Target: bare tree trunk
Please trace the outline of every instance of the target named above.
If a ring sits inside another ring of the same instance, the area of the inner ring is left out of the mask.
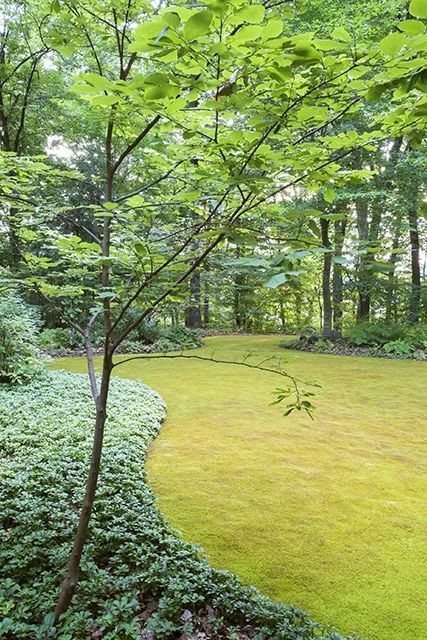
[[[421,294],[421,280],[420,257],[420,244],[418,224],[418,190],[408,210],[408,216],[410,240],[411,252],[411,292],[408,311],[408,320],[412,323],[418,323],[420,316]]]
[[[284,331],[286,327],[286,319],[284,303],[282,299],[280,297],[279,304],[279,313],[281,324],[282,330]]]
[[[322,242],[324,248],[329,249],[323,256],[322,287],[323,311],[322,335],[327,338],[332,337],[332,314],[331,291],[331,282],[330,284],[331,274],[332,256],[330,251],[329,228],[330,220],[321,217],[320,221]]]
[[[387,282],[387,286],[385,304],[385,319],[387,323],[391,322],[393,310],[393,300],[395,295],[396,283],[396,277],[394,269],[388,273]],[[396,219],[390,261],[393,265],[395,267],[397,263],[398,257],[397,251],[399,247],[401,235],[401,220],[402,216],[400,212],[399,212]]]
[[[205,290],[203,304],[203,324],[204,328],[208,328],[209,327],[210,319],[210,300],[209,293],[207,289],[207,285],[205,283]]]
[[[82,553],[87,537],[89,524],[93,506],[100,468],[105,423],[107,418],[107,403],[112,367],[112,360],[106,348],[100,391],[96,401],[96,414],[92,452],[85,493],[72,550],[67,567],[67,573],[61,587],[55,610],[55,624],[59,621],[61,616],[68,608],[74,593],[79,578]]]
[[[357,283],[358,281],[358,297],[357,320],[369,320],[370,314],[371,299],[370,288],[370,275],[367,271],[369,260],[368,256],[362,253],[359,258]],[[359,250],[363,251],[367,249],[369,238],[368,209],[367,203],[360,199],[357,205],[357,223],[359,242]]]
[[[342,275],[343,269],[342,265],[338,262],[334,262],[333,269],[333,274],[332,278],[333,282],[333,291],[332,295],[333,303],[333,333],[335,337],[341,337],[342,333],[342,319],[343,313],[342,309],[343,295],[343,279]],[[336,221],[334,225],[334,256],[337,258],[342,258],[343,246],[346,229],[346,220]]]
[[[190,294],[189,299],[189,305],[187,309],[186,326],[190,328],[199,328],[202,326],[201,311],[201,280],[199,271],[195,271],[190,278],[189,289]]]

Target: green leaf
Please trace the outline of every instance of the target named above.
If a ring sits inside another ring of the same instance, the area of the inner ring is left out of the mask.
[[[145,40],[149,39],[156,38],[164,28],[167,23],[163,15],[162,17],[157,16],[153,20],[146,22],[136,28],[135,33],[135,40]]]
[[[427,18],[427,0],[411,0],[409,7],[409,13],[416,17],[423,18]]]
[[[281,20],[273,18],[269,20],[267,24],[262,28],[262,34],[263,40],[266,40],[278,37],[282,33],[283,29],[283,24]]]
[[[112,83],[105,77],[98,74],[92,73],[82,73],[77,77],[78,83],[82,81],[90,85],[91,85],[97,89],[102,90],[111,89]]]
[[[324,194],[324,198],[326,202],[331,203],[335,201],[336,195],[335,191],[330,187],[327,187]]]
[[[271,277],[264,285],[268,288],[276,288],[281,285],[285,283],[287,280],[287,275],[283,273],[279,273]]]
[[[96,105],[107,106],[111,106],[118,103],[121,99],[117,96],[111,95],[104,95],[102,96],[97,96],[92,99],[92,104]]]
[[[245,6],[237,11],[228,21],[230,24],[237,25],[245,22],[253,24],[257,24],[261,22],[264,18],[265,10],[264,6],[257,4]]]
[[[208,10],[203,10],[194,14],[189,18],[185,24],[184,31],[184,35],[185,39],[190,41],[195,39],[208,33],[210,28],[210,25],[212,21],[213,15],[212,11]]]
[[[177,13],[173,12],[168,12],[162,15],[163,19],[168,26],[175,27],[179,26],[180,22],[181,22],[180,18]]]
[[[244,43],[249,42],[255,40],[261,36],[263,32],[263,28],[260,26],[246,26],[238,30],[232,39],[234,43]]]
[[[380,48],[382,52],[386,55],[390,57],[395,57],[400,51],[404,45],[406,41],[406,36],[399,32],[394,32],[383,38],[380,42]]]
[[[340,41],[347,42],[352,42],[353,38],[352,37],[344,27],[338,27],[332,31],[332,38],[333,38]]]
[[[332,257],[332,262],[339,265],[351,265],[352,263],[352,261],[342,256],[336,256]]]
[[[400,22],[398,26],[400,30],[410,35],[417,35],[424,31],[425,25],[421,22],[417,20],[407,20]]]
[[[142,256],[146,254],[147,253],[146,250],[145,245],[142,243],[139,242],[134,245],[135,250],[138,255],[138,256]]]

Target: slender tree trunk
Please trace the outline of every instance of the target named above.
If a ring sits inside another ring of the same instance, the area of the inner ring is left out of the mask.
[[[284,331],[286,327],[286,319],[284,301],[281,299],[279,301],[279,315],[281,323],[282,330]]]
[[[210,301],[209,294],[206,289],[206,284],[205,286],[205,291],[203,303],[203,324],[204,328],[208,328],[209,327],[210,319]]]
[[[332,314],[331,291],[331,276],[332,256],[330,251],[329,228],[330,221],[322,217],[320,220],[322,243],[324,248],[329,249],[323,256],[322,287],[323,313],[322,335],[327,338],[332,337]]]
[[[335,337],[341,337],[342,333],[342,319],[343,313],[342,309],[343,297],[343,279],[342,275],[343,269],[342,265],[338,262],[334,262],[333,269],[333,274],[332,278],[333,282],[333,291],[332,295],[333,301],[333,333]],[[344,241],[346,229],[346,220],[334,222],[334,256],[337,258],[342,258]]]
[[[105,423],[107,418],[107,403],[112,367],[111,357],[106,349],[103,368],[100,392],[96,402],[96,415],[94,431],[94,437],[90,464],[85,493],[72,550],[68,563],[66,576],[62,584],[55,610],[55,624],[59,621],[61,616],[68,608],[72,598],[79,579],[81,557],[87,537],[89,524],[92,512],[100,468]]]
[[[358,273],[357,279],[358,283],[358,297],[357,320],[369,320],[370,314],[371,299],[370,288],[370,275],[367,270],[369,259],[368,255],[362,253],[359,258]],[[359,242],[359,251],[365,251],[368,246],[369,236],[368,213],[367,203],[360,199],[357,205],[357,223]]]
[[[396,284],[396,277],[394,269],[388,273],[387,280],[387,285],[385,301],[385,319],[386,323],[390,323],[392,319],[393,309],[393,302],[395,294]],[[400,212],[399,212],[396,219],[391,253],[389,261],[393,264],[394,268],[396,266],[398,259],[397,251],[399,247],[401,236],[401,220],[402,216]]]
[[[201,308],[201,279],[199,271],[195,271],[190,278],[189,289],[189,305],[187,311],[186,326],[193,329],[202,327]]]
[[[411,292],[408,311],[408,320],[412,323],[416,323],[419,321],[421,300],[421,280],[420,257],[420,244],[418,224],[418,197],[415,197],[408,210],[408,216],[411,252]]]

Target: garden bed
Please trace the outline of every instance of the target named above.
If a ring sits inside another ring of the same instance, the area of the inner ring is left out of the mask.
[[[27,639],[81,640],[91,638],[107,640],[146,640],[175,638],[204,640],[226,638],[230,639],[338,640],[339,636],[322,628],[296,608],[272,602],[252,587],[245,587],[231,573],[213,570],[198,548],[182,541],[157,509],[156,500],[146,481],[144,463],[149,446],[159,431],[167,410],[161,397],[144,384],[113,378],[100,482],[82,563],[82,575],[73,602],[59,629],[52,628],[52,611],[68,557],[82,499],[91,446],[94,412],[86,376],[52,371],[45,377],[22,386],[0,385],[0,511],[2,523],[0,553],[0,636],[6,640]]]
[[[419,349],[407,354],[403,353],[390,352],[386,352],[379,346],[359,346],[352,344],[346,339],[327,340],[322,338],[314,339],[311,337],[302,337],[295,340],[290,340],[282,342],[280,346],[285,349],[325,354],[348,356],[359,356],[383,358],[402,360],[408,360],[427,361],[427,351]]]

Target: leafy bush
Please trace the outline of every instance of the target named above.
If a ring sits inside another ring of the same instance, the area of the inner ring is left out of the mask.
[[[65,328],[47,328],[42,331],[39,336],[39,344],[42,349],[50,351],[57,349],[73,349],[82,345],[82,337],[75,334],[77,333]]]
[[[272,602],[251,587],[245,587],[228,572],[213,570],[197,548],[181,540],[157,510],[155,497],[146,482],[143,461],[165,415],[165,407],[160,397],[146,386],[136,382],[113,379],[99,489],[82,562],[82,575],[72,604],[59,629],[52,629],[50,616],[65,568],[82,498],[91,445],[93,408],[86,376],[52,371],[47,377],[24,386],[0,385],[0,511],[3,528],[0,550],[0,637],[10,640],[21,638],[61,640],[80,640],[97,637],[107,640],[177,639],[182,634],[206,638],[232,638],[237,629],[251,624],[258,639],[285,640],[339,640],[339,636],[324,630],[297,609]]]
[[[399,339],[393,341],[387,342],[383,347],[384,352],[388,354],[392,354],[400,356],[410,356],[413,351],[414,351],[414,347],[406,340]]]
[[[40,356],[37,341],[37,335],[39,327],[39,320],[33,308],[28,305],[14,292],[3,292],[0,297],[0,382],[8,382],[21,383],[26,382],[43,371],[44,367]]]
[[[160,337],[152,346],[152,351],[162,352],[179,351],[184,348],[177,342],[172,341],[168,338],[164,337]]]
[[[181,326],[171,326],[162,330],[161,334],[161,338],[169,341],[173,345],[175,345],[175,349],[168,349],[171,350],[192,349],[201,345],[201,341],[198,332]]]
[[[383,346],[385,343],[405,338],[405,330],[403,326],[399,324],[390,324],[370,322],[360,322],[349,329],[348,338],[351,343],[357,346],[374,346],[376,345]]]
[[[423,352],[427,351],[427,326],[422,324],[416,325],[389,324],[368,322],[359,323],[350,329],[348,339],[353,345],[360,346],[369,346],[373,348],[380,349],[383,353],[405,357],[410,357],[415,351],[419,352]],[[423,359],[419,353],[418,359]]]
[[[320,337],[316,339],[314,343],[319,350],[325,352],[330,351],[333,347],[333,343],[330,341],[321,337]]]
[[[415,349],[427,350],[427,324],[417,324],[409,327],[406,332],[406,338],[411,344]]]
[[[154,322],[148,322],[142,324],[138,329],[138,341],[147,344],[151,344],[155,342],[159,338],[161,334],[161,330],[158,324]]]

